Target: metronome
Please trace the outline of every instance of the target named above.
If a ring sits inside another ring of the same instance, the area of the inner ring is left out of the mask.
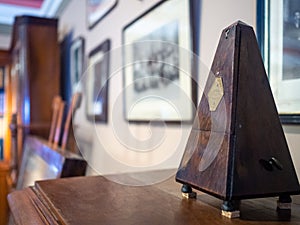
[[[193,196],[192,188],[194,188],[224,200],[222,207],[222,215],[229,217],[239,217],[239,204],[242,199],[279,196],[278,208],[290,208],[291,195],[300,193],[300,187],[280,121],[253,29],[239,21],[223,30],[219,43],[201,100],[197,110],[194,122],[181,163],[176,175],[176,181],[183,184],[182,192],[187,196]]]

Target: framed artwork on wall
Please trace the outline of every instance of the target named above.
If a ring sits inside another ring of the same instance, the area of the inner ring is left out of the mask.
[[[190,20],[192,16],[190,3],[195,1],[183,0],[175,0],[171,1],[162,1],[129,24],[123,28],[123,51],[124,107],[125,119],[130,122],[145,122],[152,121],[175,122],[191,122],[194,118],[194,114],[197,95],[197,91],[195,91],[194,80],[197,74],[193,70],[192,60],[193,56],[193,34]]]
[[[117,5],[118,1],[119,0],[86,0],[87,2],[87,22],[89,29],[91,29],[106,15]]]
[[[89,56],[88,69],[87,73],[88,78],[86,81],[86,94],[87,98],[86,109],[86,114],[88,119],[93,122],[107,122],[108,106],[108,89],[109,67],[109,60],[110,40],[107,40],[90,52]]]
[[[261,48],[262,53],[269,78],[270,83],[274,98],[281,121],[284,124],[296,124],[300,123],[300,95],[299,91],[300,83],[300,2],[297,0],[291,0],[275,1],[266,0],[262,1],[257,1],[258,5],[258,14],[257,18],[258,38]]]
[[[84,38],[82,37],[78,37],[71,43],[70,52],[70,64],[71,84],[71,92],[73,95],[76,91],[80,91],[80,87],[79,86],[81,77],[84,71],[84,55],[85,49],[84,51],[85,45]]]

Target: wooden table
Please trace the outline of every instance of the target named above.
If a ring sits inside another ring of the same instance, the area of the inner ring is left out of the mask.
[[[136,187],[123,185],[115,183],[101,176],[92,176],[90,177],[84,177],[68,178],[36,182],[35,186],[21,191],[16,191],[8,196],[10,208],[16,224],[48,224],[97,225],[101,224],[110,225],[166,224],[170,225],[193,224],[269,224],[300,224],[300,205],[294,202],[291,213],[278,214],[276,211],[276,198],[271,198],[242,201],[241,210],[241,217],[237,219],[230,219],[222,217],[219,208],[222,201],[206,194],[198,192],[197,200],[193,199],[182,199],[180,191],[181,185],[175,182],[174,177],[168,180],[156,185]],[[294,195],[294,200],[299,201]]]

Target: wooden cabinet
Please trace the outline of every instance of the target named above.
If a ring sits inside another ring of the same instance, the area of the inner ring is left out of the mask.
[[[47,138],[49,133],[52,113],[52,101],[54,96],[59,94],[60,88],[60,77],[59,73],[60,69],[59,48],[57,26],[58,22],[57,19],[40,18],[29,16],[20,16],[15,19],[13,30],[12,42],[10,51],[11,57],[11,70],[9,83],[11,92],[11,114],[16,114],[17,126],[13,127],[18,130],[16,130],[17,147],[18,151],[17,155],[19,160],[21,159],[23,139],[26,134],[31,134]]]
[[[13,90],[13,99],[12,112],[18,114],[18,123],[23,125],[29,133],[39,135],[47,138],[51,117],[51,105],[53,97],[59,93],[59,72],[60,68],[59,61],[59,49],[57,27],[58,20],[54,19],[40,18],[28,16],[16,17],[13,29],[12,45],[11,50],[13,66],[11,71]]]
[[[8,65],[10,62],[10,55],[9,51],[5,50],[0,50],[0,66],[2,67]]]
[[[10,104],[11,102],[9,100],[10,92],[7,87],[1,87],[0,90],[1,94],[3,94],[5,98],[4,103],[5,104],[3,110],[1,114],[0,121],[3,126],[2,129],[3,129],[1,138],[5,140],[3,144],[3,151],[4,149],[3,156],[2,154],[4,160],[9,161],[10,159],[10,147],[11,149],[10,141],[7,140],[10,139],[11,135],[9,130],[7,126],[8,122],[7,122],[11,116],[10,115],[10,110],[7,108],[11,109]],[[9,77],[6,77],[9,71],[9,66],[11,62],[11,56],[9,51],[7,50],[0,50],[0,74],[3,73],[4,77],[1,77],[4,79],[0,79],[3,83],[1,84],[4,85],[9,82]]]
[[[53,97],[59,94],[60,88],[60,69],[59,48],[57,26],[58,22],[57,19],[51,19],[28,16],[20,16],[15,18],[10,49],[6,50],[0,50],[0,67],[5,67],[5,111],[2,123],[4,127],[4,162],[0,162],[0,225],[6,224],[8,208],[6,197],[9,190],[7,182],[7,177],[11,175],[13,182],[17,176],[9,172],[16,170],[20,164],[25,134],[32,134],[47,138],[49,133],[52,113],[51,106]],[[15,113],[16,125],[10,133],[9,125],[13,115]],[[7,162],[11,161],[10,166]],[[13,150],[12,154],[9,153]]]

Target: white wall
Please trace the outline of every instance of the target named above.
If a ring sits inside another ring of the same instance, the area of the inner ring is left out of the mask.
[[[110,173],[132,171],[137,169],[142,170],[166,168],[177,168],[186,142],[190,125],[186,125],[181,127],[177,125],[168,125],[164,131],[164,127],[156,126],[152,127],[150,132],[147,124],[134,124],[129,126],[123,117],[123,107],[121,104],[116,112],[117,116],[111,117],[112,112],[116,106],[116,102],[123,90],[122,70],[110,72],[116,72],[109,84],[109,116],[107,124],[94,124],[88,121],[85,116],[85,100],[77,113],[75,119],[77,139],[82,150],[87,157],[94,168],[101,174]],[[86,29],[85,8],[84,1],[72,1],[60,18],[60,29],[63,35],[73,30],[74,39],[79,35],[84,37],[86,42],[86,56],[93,49],[108,38],[111,40],[112,48],[121,58],[122,34],[122,29],[129,23],[159,1],[127,1],[121,0],[113,10],[91,30]],[[162,132],[162,143],[150,143],[150,147],[158,145],[154,150],[146,153],[137,151],[131,149],[151,136],[151,131],[153,135]],[[121,141],[118,132],[122,127],[122,135],[126,134]],[[113,64],[118,62],[111,61],[111,70],[116,67]]]
[[[231,24],[239,20],[244,22],[252,26],[256,31],[256,1],[252,0],[226,0],[222,1],[214,0],[202,0],[201,22],[200,53],[201,61],[210,67],[215,53],[221,32],[225,28]]]
[[[291,155],[293,160],[294,166],[296,170],[298,178],[299,181],[300,179],[300,154],[299,150],[300,138],[300,127],[298,126],[294,126],[288,125],[290,126],[283,126],[283,127],[288,144]]]
[[[4,49],[5,50],[9,49],[11,42],[11,36],[9,35],[4,34],[0,34],[0,49]]]
[[[115,74],[114,78],[109,85],[109,118],[107,124],[94,124],[86,120],[84,106],[82,105],[75,118],[75,129],[80,146],[96,171],[103,174],[107,173],[124,172],[138,168],[138,170],[165,168],[177,168],[180,161],[190,127],[186,125],[182,127],[175,125],[168,125],[165,130],[161,127],[152,127],[152,133],[162,132],[163,142],[159,144],[153,151],[146,153],[140,153],[136,151],[129,150],[118,138],[119,129],[122,127],[122,133],[128,134],[128,144],[133,146],[142,140],[152,135],[147,124],[137,125],[129,125],[124,121],[122,111],[119,111],[113,119],[111,114],[115,107],[118,95],[122,93],[122,73],[120,71]],[[67,33],[73,30],[74,37],[83,36],[86,42],[86,56],[93,49],[107,38],[111,39],[112,49],[119,49],[122,45],[122,28],[149,8],[158,2],[158,0],[149,0],[145,1],[131,0],[128,1],[120,0],[117,6],[101,21],[91,30],[88,30],[86,24],[86,16],[85,1],[72,0],[60,18],[60,24],[59,26],[61,38]],[[255,31],[256,19],[256,1],[250,0],[203,0],[201,8],[199,11],[201,15],[200,32],[200,58],[202,63],[209,69],[212,62],[222,29],[238,20],[240,20],[254,27]],[[300,157],[296,150],[299,144],[300,130],[298,126],[296,127],[284,127],[289,145],[297,171],[300,171]],[[205,79],[207,74],[201,74],[200,85],[204,86]],[[129,137],[130,132],[137,138],[132,141]]]

